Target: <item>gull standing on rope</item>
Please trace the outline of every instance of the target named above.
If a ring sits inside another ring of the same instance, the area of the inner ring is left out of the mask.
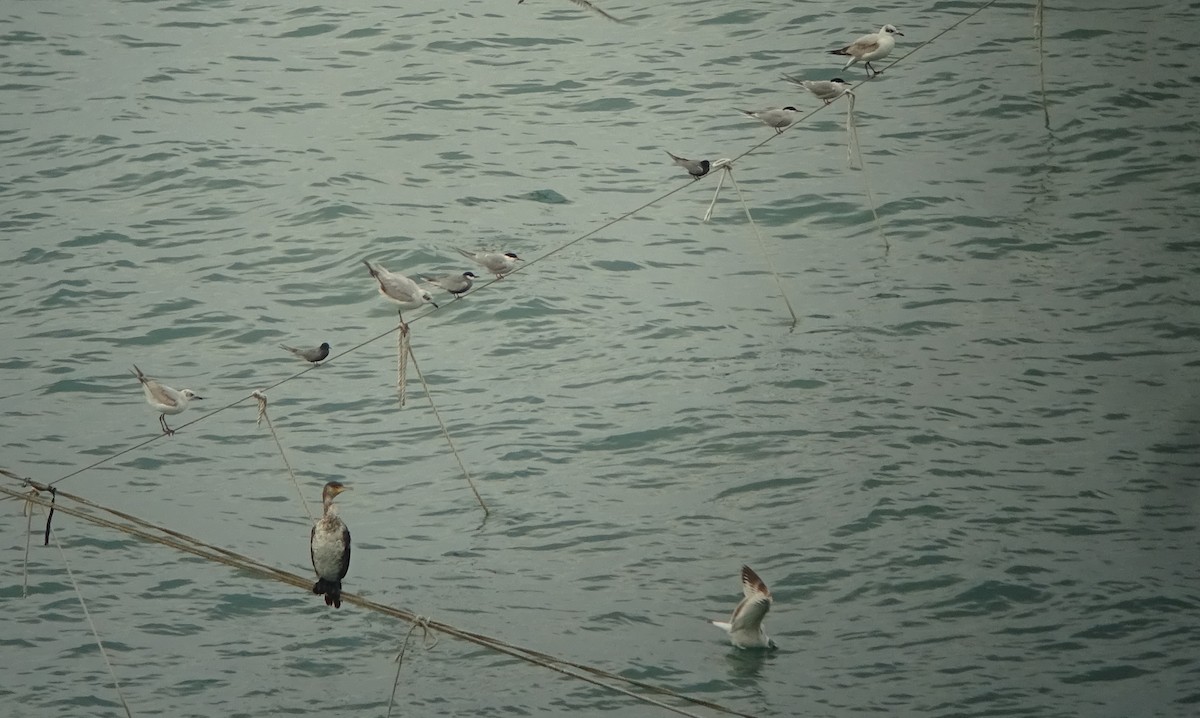
[[[499,279],[513,271],[517,261],[525,261],[512,252],[503,253],[483,251],[473,252],[459,248],[455,248],[459,253],[484,267]]]
[[[323,342],[319,347],[306,349],[300,349],[286,345],[280,343],[280,347],[288,351],[294,355],[311,363],[318,363],[327,358],[330,352],[330,346],[327,342]]]
[[[782,79],[807,90],[827,105],[850,91],[850,87],[841,77],[826,81],[803,80],[783,74]]]
[[[340,609],[341,601],[341,581],[348,573],[351,551],[351,538],[347,526],[337,514],[333,499],[348,488],[336,481],[331,481],[324,486],[322,494],[323,514],[313,527],[310,534],[310,553],[317,580],[312,589],[314,594],[324,594],[325,603]]]
[[[750,567],[743,565],[741,571],[741,580],[744,597],[734,610],[728,622],[711,621],[712,624],[727,631],[733,645],[739,648],[777,648],[776,644],[765,633],[762,627],[762,622],[772,603],[772,597],[767,586]]]
[[[381,265],[372,265],[368,260],[363,260],[371,274],[378,281],[380,294],[389,300],[399,305],[398,313],[403,326],[402,309],[419,307],[426,303],[432,304],[435,308],[439,307],[428,292],[424,290],[415,282],[406,276],[389,271]]]
[[[189,389],[177,390],[146,376],[135,364],[133,370],[141,385],[147,402],[152,408],[160,413],[160,425],[165,435],[173,436],[174,432],[167,424],[165,416],[178,414],[182,412],[188,407],[189,401],[203,399]]]
[[[470,290],[473,285],[473,279],[479,278],[473,272],[468,271],[460,274],[456,273],[452,273],[435,277],[420,275],[422,280],[433,286],[436,286],[454,295],[456,298]]]
[[[799,111],[796,107],[789,106],[781,109],[770,109],[755,112],[737,109],[743,114],[757,119],[769,126],[775,129],[777,134],[781,133],[785,128],[793,123],[796,115]]]
[[[579,6],[592,11],[612,21],[619,23],[625,23],[626,21],[613,16],[598,7],[588,0],[569,0]],[[526,0],[518,0],[518,4],[522,4]]]
[[[870,62],[882,59],[889,55],[895,46],[896,41],[893,35],[903,36],[896,27],[890,24],[886,24],[875,34],[863,35],[847,46],[829,52],[836,55],[846,55],[851,57],[841,69],[847,69],[857,62],[863,61],[868,77],[873,77],[881,72],[874,69]]]

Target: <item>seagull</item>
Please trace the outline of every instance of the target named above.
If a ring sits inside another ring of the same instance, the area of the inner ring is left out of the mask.
[[[851,87],[841,78],[834,78],[828,81],[803,80],[783,74],[782,79],[793,84],[804,88],[828,105],[834,100],[849,92]]]
[[[895,45],[893,34],[903,36],[894,25],[888,24],[882,27],[878,33],[863,35],[852,43],[840,49],[828,52],[837,55],[847,55],[851,57],[842,68],[844,70],[860,61],[864,63],[868,78],[881,73],[871,66],[872,61],[882,59],[889,55]]]
[[[380,265],[372,265],[368,260],[363,260],[371,274],[378,282],[381,295],[399,305],[398,311],[403,324],[402,309],[419,307],[426,303],[432,304],[435,308],[439,307],[428,292],[424,290],[411,279],[406,276],[390,272]]]
[[[736,110],[743,114],[758,119],[767,125],[775,129],[776,133],[780,133],[788,126],[794,122],[795,117],[795,113],[800,112],[796,107],[789,106],[781,109],[771,109],[754,112],[743,110]]]
[[[147,403],[154,409],[160,413],[160,425],[165,435],[173,436],[174,430],[170,429],[166,422],[165,416],[178,414],[182,412],[188,407],[189,401],[203,399],[190,389],[178,390],[161,384],[157,381],[146,376],[135,364],[133,368],[135,374],[142,386]]]
[[[727,631],[733,645],[739,648],[777,648],[776,644],[763,631],[762,622],[772,603],[772,599],[769,589],[759,576],[749,566],[743,565],[741,571],[741,580],[744,597],[734,610],[728,622],[711,621],[712,624]]]
[[[422,280],[430,284],[441,288],[458,298],[473,286],[473,280],[479,277],[472,272],[468,271],[460,274],[453,273],[435,277],[420,275]]]
[[[604,17],[612,21],[619,23],[625,23],[626,21],[613,16],[596,6],[588,0],[569,0],[579,6],[595,12]],[[518,4],[522,4],[526,0],[518,0]]]
[[[473,252],[459,248],[454,248],[461,254],[479,264],[495,275],[499,279],[514,270],[516,261],[524,261],[514,253],[510,252],[500,253],[483,251]]]
[[[300,358],[312,363],[318,363],[327,358],[330,352],[330,345],[326,342],[317,347],[308,349],[300,349],[286,345],[280,344],[281,348],[285,349]]]

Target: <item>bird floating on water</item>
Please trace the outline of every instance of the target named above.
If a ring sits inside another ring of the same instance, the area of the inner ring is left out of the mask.
[[[484,267],[499,279],[513,271],[517,261],[525,261],[512,252],[506,252],[502,253],[485,251],[470,251],[459,248],[455,248],[459,253]]]
[[[458,297],[470,290],[473,285],[473,280],[479,277],[470,271],[460,273],[454,273],[433,277],[425,275],[421,275],[421,279],[431,285],[436,286]]]
[[[341,581],[348,573],[351,551],[351,538],[347,526],[337,514],[334,498],[349,488],[339,482],[332,481],[325,484],[322,492],[323,514],[313,527],[310,536],[310,553],[317,580],[312,589],[314,594],[324,595],[325,604],[341,608]]]
[[[796,113],[800,111],[792,106],[788,106],[781,109],[772,109],[757,111],[736,110],[743,114],[757,119],[776,130],[777,135],[794,122]]]
[[[160,413],[160,425],[165,435],[173,436],[174,432],[167,424],[165,417],[169,414],[173,415],[181,413],[187,408],[190,401],[203,399],[190,389],[177,390],[146,376],[135,364],[133,370],[141,385],[147,402],[151,407]]]
[[[868,77],[872,77],[882,72],[874,69],[870,62],[882,59],[889,55],[896,43],[894,35],[904,36],[896,27],[890,24],[885,24],[877,33],[864,35],[845,47],[828,52],[837,55],[845,55],[850,57],[842,69],[847,69],[857,62],[863,61]]]
[[[727,631],[733,645],[739,648],[774,648],[778,646],[765,633],[762,626],[763,619],[769,610],[773,600],[770,592],[765,583],[750,567],[743,565],[741,571],[741,580],[744,597],[734,610],[728,622],[711,621],[712,624]]]
[[[612,21],[619,23],[625,23],[626,21],[611,15],[600,8],[588,0],[569,0],[579,6],[592,11]],[[518,4],[522,4],[526,0],[518,0]]]
[[[803,80],[784,74],[782,79],[807,90],[827,105],[850,91],[850,86],[841,78],[834,78],[828,81],[820,80]]]
[[[286,345],[280,344],[281,348],[285,349],[300,358],[312,363],[319,363],[328,357],[330,352],[330,346],[327,342],[323,342],[319,347],[306,349],[300,349]]]

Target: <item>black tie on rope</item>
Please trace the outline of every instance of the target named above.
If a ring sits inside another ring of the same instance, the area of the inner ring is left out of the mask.
[[[51,494],[50,506],[47,517],[44,534],[44,546],[48,546],[50,538],[51,526],[51,521],[54,515],[55,507],[55,502],[57,490],[54,486],[49,486],[47,487]]]

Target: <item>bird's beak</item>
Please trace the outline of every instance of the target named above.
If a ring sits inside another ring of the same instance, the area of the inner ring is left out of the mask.
[[[904,36],[904,34],[898,31],[895,34],[902,36]]]
[[[203,398],[203,397],[196,395],[191,398],[194,400],[202,400]]]

